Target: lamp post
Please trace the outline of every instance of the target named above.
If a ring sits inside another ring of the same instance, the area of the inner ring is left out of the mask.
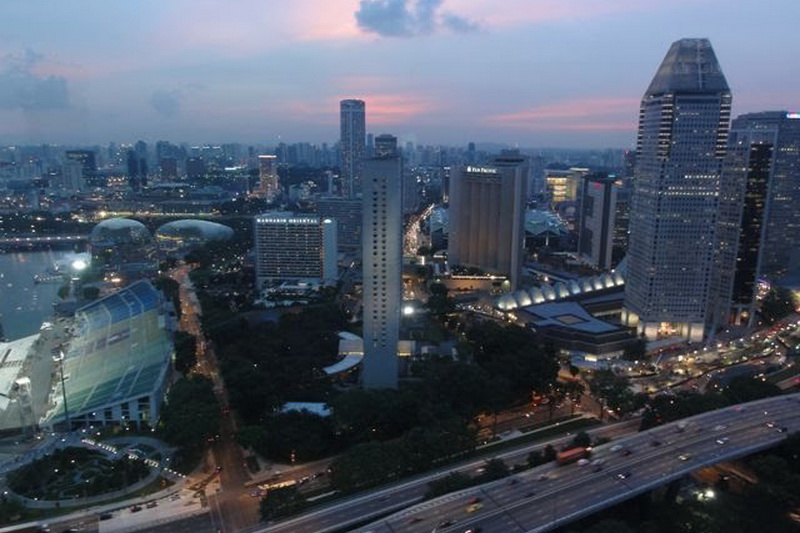
[[[62,386],[62,392],[64,407],[64,414],[67,427],[67,431],[69,431],[70,427],[69,413],[68,409],[66,392],[65,385],[64,371],[65,355],[63,351],[59,351],[59,355],[57,359],[59,362],[61,384]]]

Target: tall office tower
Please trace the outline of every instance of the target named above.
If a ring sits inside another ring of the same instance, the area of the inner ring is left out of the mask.
[[[62,165],[60,175],[55,188],[66,193],[72,193],[81,191],[85,188],[85,184],[83,176],[83,167],[78,161],[67,161]]]
[[[186,160],[186,175],[189,180],[196,180],[201,178],[205,175],[207,171],[205,161],[200,157],[191,157]]]
[[[332,197],[325,197],[318,200],[316,205],[318,214],[322,217],[335,220],[337,224],[337,240],[340,252],[352,252],[360,255],[362,244],[362,200]]]
[[[632,179],[626,178],[618,179],[615,184],[616,194],[616,204],[615,221],[613,229],[612,260],[612,267],[616,267],[627,254],[629,242],[630,210],[633,192]]]
[[[716,326],[735,325],[751,325],[754,315],[756,283],[760,276],[776,279],[798,264],[792,256],[800,246],[800,212],[797,208],[800,197],[800,114],[774,111],[748,114],[737,117],[732,123],[721,188],[718,230],[718,266],[715,279],[717,301],[714,307]]]
[[[368,133],[366,137],[366,151],[365,153],[367,158],[371,158],[374,157],[374,134]]]
[[[467,166],[451,175],[450,194],[448,256],[449,263],[473,266],[507,275],[514,290],[518,284],[523,257],[524,239],[524,218],[527,196],[528,162],[525,158],[513,153],[495,159],[492,165]]]
[[[259,197],[271,201],[275,199],[280,192],[279,181],[277,169],[277,156],[273,155],[258,155],[259,169],[259,184],[254,194]]]
[[[341,158],[340,162],[344,195],[350,197],[357,197],[361,192],[366,149],[365,140],[366,136],[365,115],[365,104],[363,100],[348,99],[340,101],[340,144]]]
[[[584,178],[579,223],[578,253],[581,259],[598,268],[605,270],[611,270],[616,208],[617,190],[615,177],[604,175],[591,175]]]
[[[178,172],[178,167],[177,160],[173,157],[167,157],[160,160],[159,163],[160,173],[163,178],[169,179],[173,179],[177,178]]]
[[[721,165],[725,155],[730,116],[731,93],[708,39],[684,39],[673,43],[641,101],[638,130],[634,193],[630,219],[630,236],[623,320],[651,340],[663,335],[684,337],[692,341],[702,341],[705,333],[715,257],[715,239]]]
[[[323,219],[316,215],[281,212],[273,212],[255,216],[254,223],[255,254],[257,289],[262,289],[266,285],[289,281],[335,284],[337,276],[336,249],[336,223],[330,219]]]
[[[81,164],[84,175],[84,177],[94,176],[97,171],[95,152],[90,150],[67,150],[65,153],[66,160],[75,161]]]
[[[529,199],[535,199],[539,200],[546,190],[545,177],[545,161],[543,157],[539,156],[534,156],[530,158],[530,166],[531,164],[527,189]]]
[[[363,188],[362,258],[363,276],[363,326],[364,356],[362,378],[363,386],[371,388],[393,388],[397,386],[398,376],[397,354],[402,293],[402,215],[401,196],[402,162],[396,150],[396,141],[385,137],[379,143],[380,135],[376,140],[376,157],[366,161]]]

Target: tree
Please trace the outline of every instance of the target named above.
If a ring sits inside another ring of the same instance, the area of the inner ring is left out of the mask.
[[[503,460],[498,458],[494,458],[486,461],[484,466],[484,470],[479,477],[481,483],[485,483],[506,477],[509,473],[509,468]]]
[[[543,454],[541,450],[533,450],[528,454],[527,458],[527,462],[528,466],[532,468],[538,466],[547,462],[545,459]]]
[[[432,283],[429,288],[430,294],[427,304],[427,307],[432,314],[439,317],[449,314],[455,311],[455,305],[452,299],[448,295],[448,290],[446,286],[441,283]]]
[[[182,309],[180,299],[180,284],[171,278],[167,277],[160,277],[154,281],[154,286],[158,289],[163,292],[167,300],[171,302],[175,309],[176,315],[180,320]]]
[[[82,289],[82,299],[89,301],[95,300],[99,297],[100,293],[100,288],[93,286],[87,286]]]
[[[779,395],[782,391],[776,384],[762,380],[758,378],[747,376],[738,376],[730,381],[728,385],[722,392],[723,396],[732,404],[752,401],[763,398]]]
[[[552,445],[548,444],[543,451],[543,457],[546,462],[550,462],[555,460],[557,456],[557,451]]]
[[[307,500],[298,489],[296,486],[291,486],[274,489],[270,489],[260,502],[259,508],[262,521],[269,521],[299,513],[307,506]]]
[[[791,291],[784,287],[776,286],[771,289],[764,298],[761,304],[761,315],[767,325],[771,325],[788,315],[794,312],[795,308],[794,298]]]
[[[570,403],[571,415],[574,414],[576,405],[580,405],[582,397],[585,391],[585,387],[583,383],[577,380],[575,381],[569,381],[561,383],[560,385],[564,391],[565,397]]]
[[[470,487],[473,482],[471,478],[465,474],[460,472],[453,472],[441,478],[432,481],[428,483],[428,489],[425,495],[425,499],[430,499]]]
[[[628,361],[643,361],[647,356],[647,343],[646,339],[642,337],[638,337],[636,340],[625,346],[622,356],[622,359]]]
[[[207,378],[198,376],[180,378],[171,388],[161,414],[161,435],[168,443],[189,449],[199,449],[209,438],[218,433],[220,420],[220,409],[213,391],[213,383]]]
[[[600,417],[602,421],[606,405],[610,407],[617,415],[621,415],[629,413],[644,404],[644,397],[638,397],[631,391],[628,379],[617,375],[609,369],[600,369],[595,372],[589,383],[590,390],[600,401],[601,408]]]
[[[330,418],[321,416],[307,411],[291,411],[284,413],[278,413],[268,416],[263,426],[263,438],[253,443],[253,449],[262,456],[278,461],[289,463],[295,461],[311,461],[328,455],[336,450],[337,444],[333,429],[333,424]],[[257,433],[249,436],[259,437]]]
[[[186,374],[196,365],[197,359],[196,355],[197,349],[197,341],[195,336],[185,332],[179,331],[175,333],[175,369],[182,374]]]
[[[584,431],[579,431],[574,437],[571,442],[571,446],[576,447],[589,447],[591,444],[591,438],[589,434]]]

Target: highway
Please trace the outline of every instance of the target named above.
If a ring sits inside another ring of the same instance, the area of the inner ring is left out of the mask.
[[[792,432],[800,430],[800,394],[793,394],[714,411],[623,438],[597,448],[591,458],[604,462],[598,471],[591,465],[558,466],[552,463],[488,484],[451,494],[407,508],[380,521],[354,530],[363,533],[460,533],[471,529],[485,533],[541,532],[550,530],[680,478],[701,467],[748,455],[775,445]],[[683,431],[679,430],[678,423],[689,423]]]
[[[262,533],[321,533],[337,531],[349,526],[353,526],[371,517],[377,517],[392,511],[404,509],[421,501],[427,490],[429,482],[457,471],[472,474],[485,463],[486,458],[499,458],[510,464],[526,463],[527,455],[534,450],[539,450],[548,444],[559,446],[568,442],[572,437],[568,436],[549,441],[527,444],[486,457],[445,468],[379,489],[339,500],[331,504],[287,520],[266,526],[261,526],[247,531]],[[636,431],[640,423],[638,419],[603,426],[599,426],[591,430],[592,436],[601,437],[616,438]]]

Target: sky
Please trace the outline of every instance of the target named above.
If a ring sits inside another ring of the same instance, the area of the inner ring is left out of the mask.
[[[683,37],[709,37],[733,93],[734,114],[772,109],[800,109],[800,30],[800,2],[794,0],[357,0],[4,0],[0,25],[0,143],[97,144],[163,140],[194,143],[337,142],[339,135],[338,101],[347,97],[366,100],[367,132],[396,134],[405,142],[458,145],[470,142],[493,142],[526,147],[626,148],[634,145],[639,100],[672,42]]]

